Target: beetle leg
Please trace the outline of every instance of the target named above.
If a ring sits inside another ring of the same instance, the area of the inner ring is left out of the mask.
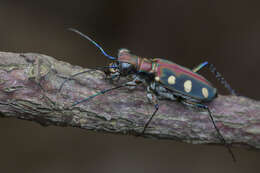
[[[69,80],[73,80],[73,78],[79,75],[90,72],[98,70],[96,69],[88,69],[90,70],[81,71],[83,72],[76,73],[65,79],[60,86],[59,91],[59,93],[62,89],[65,83],[69,81]]]
[[[104,90],[101,91],[86,98],[76,102],[75,103],[71,105],[73,107],[77,105],[87,101],[96,97],[97,96],[104,94],[113,90],[115,90],[126,86],[124,85],[120,85],[118,86]]]
[[[171,92],[165,88],[165,87],[160,84],[159,84],[156,82],[151,82],[151,83],[148,89],[147,89],[150,93],[151,91],[152,90],[155,94],[156,92],[157,99],[161,100],[164,99],[168,99],[173,101],[177,100],[176,96]]]
[[[221,133],[219,129],[216,125],[215,121],[212,115],[212,113],[209,108],[208,106],[198,103],[185,100],[181,100],[181,102],[185,104],[186,105],[187,105],[200,108],[207,110],[209,116],[216,131],[221,142],[227,147],[228,151],[231,155],[234,162],[236,162],[236,159],[231,149],[229,144],[227,144],[225,139]]]
[[[104,94],[113,90],[120,89],[118,88],[126,87],[132,89],[130,88],[134,88],[141,82],[137,79],[140,79],[137,77],[132,81],[128,82],[115,87],[104,90],[101,91],[86,98],[76,102],[73,105],[72,103],[72,107],[76,106],[77,105],[90,100],[96,97],[97,96]]]
[[[150,123],[152,119],[159,109],[159,107],[158,100],[156,96],[152,91],[150,88],[150,86],[148,86],[147,89],[147,97],[149,101],[150,102],[154,104],[155,110],[148,120],[145,124],[145,125],[143,129],[142,133],[143,135],[146,129]]]
[[[97,96],[104,94],[113,90],[114,90],[124,87],[128,87],[128,84],[126,83],[115,87],[100,91],[101,92],[97,92],[97,93],[90,96],[86,98],[76,102],[75,103],[71,105],[73,107],[77,105],[87,101],[96,97]]]
[[[204,62],[200,64],[191,70],[194,72],[197,72],[208,64],[207,60],[206,62]]]
[[[125,84],[127,88],[132,90],[136,88],[138,84],[144,83],[143,82],[143,80],[138,76],[132,76],[134,79],[133,80],[128,82]]]
[[[127,81],[126,86],[127,88],[132,90],[136,88],[137,86],[137,84],[135,80],[132,81],[128,82]]]
[[[214,74],[218,81],[220,81],[221,84],[233,95],[237,95],[234,89],[232,89],[228,82],[225,80],[221,73],[218,72],[213,64],[209,64],[206,60],[206,62],[204,62],[200,64],[191,70],[194,72],[197,72],[204,67],[208,66],[209,70]]]
[[[159,109],[159,104],[155,104],[155,106],[154,104],[155,110],[151,116],[146,123],[143,129],[142,133],[143,135],[146,129],[150,123],[152,119]]]
[[[209,69],[215,76],[220,83],[232,94],[230,95],[237,95],[234,89],[232,89],[228,82],[225,80],[221,73],[218,72],[213,64],[209,64]]]
[[[158,104],[158,100],[157,97],[151,88],[151,86],[147,86],[147,97],[149,102],[155,105],[156,104]]]
[[[167,90],[163,87],[162,86],[158,86],[156,89],[156,91],[158,94],[157,98],[160,99],[168,99],[174,101],[178,100],[177,99],[177,97],[171,92]]]
[[[93,69],[83,70],[85,71],[79,72],[74,74],[69,77],[66,78],[62,83],[59,88],[59,92],[61,92],[62,88],[63,88],[64,84],[70,80],[73,80],[74,78],[75,77],[82,74],[91,72],[99,70],[103,70],[107,68],[110,68],[110,66],[105,66],[103,67],[97,67]],[[116,74],[119,75],[120,78],[120,74]]]

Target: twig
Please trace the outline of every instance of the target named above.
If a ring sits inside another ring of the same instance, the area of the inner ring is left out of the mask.
[[[123,88],[118,89],[97,97],[90,101],[82,103],[74,107],[70,106],[75,102],[94,94],[101,90],[111,88],[116,86],[107,81],[103,72],[99,71],[92,71],[88,73],[80,75],[69,81],[65,84],[59,93],[60,84],[71,75],[86,69],[60,61],[48,56],[35,53],[29,53],[23,54],[0,52],[0,115],[4,117],[14,117],[34,121],[44,125],[71,126],[91,130],[115,133],[138,135],[142,132],[145,123],[155,108],[147,101],[145,90],[141,87],[133,91]],[[173,139],[179,141],[197,144],[198,143],[207,143],[220,144],[218,137],[206,111],[200,110],[192,109],[180,103],[176,102],[160,100],[160,108],[156,115],[147,128],[144,135],[148,137],[163,139]],[[228,143],[237,146],[260,149],[260,102],[245,97],[225,96],[220,96],[208,105],[213,113],[213,115],[218,127],[224,136]]]

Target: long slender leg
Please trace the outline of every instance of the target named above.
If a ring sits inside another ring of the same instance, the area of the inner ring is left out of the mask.
[[[146,123],[143,129],[142,133],[143,135],[146,129],[150,123],[152,119],[159,109],[159,104],[158,104],[153,105],[155,106],[155,110]]]
[[[191,70],[194,72],[197,72],[208,64],[207,60],[206,62],[204,62],[200,64]]]
[[[227,82],[221,74],[221,73],[218,72],[213,64],[209,64],[208,62],[204,62],[200,64],[191,70],[194,72],[197,72],[202,69],[202,68],[207,66],[211,72],[212,72],[220,83],[233,95],[237,95],[234,89],[232,89],[228,82]]]
[[[232,89],[228,82],[227,82],[221,74],[222,73],[219,73],[216,69],[213,64],[209,64],[209,68],[210,70],[215,76],[220,83],[233,95],[237,95],[234,89]]]
[[[229,144],[227,144],[225,139],[221,133],[218,127],[217,127],[211,112],[208,106],[202,104],[191,102],[187,102],[189,101],[182,100],[183,103],[187,105],[194,106],[207,110],[208,113],[211,121],[212,121],[212,123],[215,129],[218,134],[218,136],[221,142],[227,147],[228,151],[231,155],[232,158],[235,163],[236,161],[236,159],[231,149]]]
[[[76,102],[71,106],[75,106],[79,104],[87,101],[96,97],[97,96],[104,94],[110,91],[124,87],[131,87],[129,88],[136,87],[137,85],[135,78],[134,80],[118,86],[104,90],[101,91],[86,98]]]
[[[59,92],[61,91],[65,83],[68,82],[68,81],[73,79],[73,77],[75,77],[81,74],[87,73],[88,72],[95,71],[98,69],[92,69],[84,71],[71,75],[70,77],[63,81],[64,82],[60,85]]]
[[[155,115],[159,109],[159,106],[158,101],[156,96],[152,91],[149,85],[147,88],[147,97],[150,102],[154,104],[155,110],[148,120],[145,124],[145,125],[143,129],[142,133],[143,135],[145,131],[148,126]]]
[[[93,69],[86,70],[78,73],[76,73],[70,76],[70,77],[63,81],[64,82],[60,85],[59,92],[61,91],[65,83],[69,81],[70,80],[71,80],[75,77],[82,74],[98,70],[101,70],[107,68],[116,68],[112,66],[105,66],[103,67],[97,67]]]
[[[104,94],[110,91],[124,87],[126,85],[121,85],[116,87],[115,87],[104,90],[101,91],[86,98],[82,100],[76,102],[71,106],[75,106],[79,104],[87,101],[96,97],[96,96]]]

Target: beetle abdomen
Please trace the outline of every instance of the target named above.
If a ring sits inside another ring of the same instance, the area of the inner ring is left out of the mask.
[[[156,71],[156,75],[155,73],[157,80],[161,83],[167,88],[173,91],[196,99],[200,101],[210,101],[216,97],[217,93],[217,92],[216,88],[212,87],[212,86],[209,81],[208,81],[202,76],[198,74],[191,71],[191,70],[181,66],[169,61],[162,59],[156,59],[158,65]]]

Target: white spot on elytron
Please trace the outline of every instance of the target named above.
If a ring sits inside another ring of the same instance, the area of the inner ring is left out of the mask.
[[[208,93],[208,89],[206,88],[202,88],[202,93],[205,98],[207,98],[209,94]]]
[[[171,75],[168,79],[168,83],[172,85],[175,84],[176,80],[175,76]]]
[[[159,82],[160,81],[160,77],[158,76],[156,76],[155,79],[155,81]]]
[[[192,84],[191,80],[188,80],[184,82],[184,89],[186,92],[190,92],[192,88]]]

